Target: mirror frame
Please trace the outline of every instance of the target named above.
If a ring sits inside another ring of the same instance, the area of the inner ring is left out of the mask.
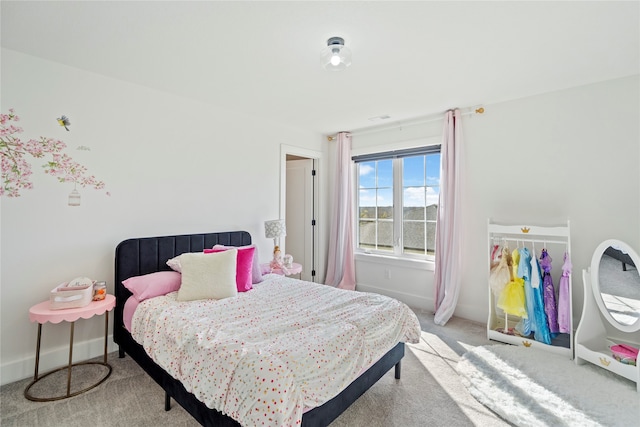
[[[615,320],[608,310],[601,295],[599,277],[599,269],[600,261],[606,249],[612,246],[622,247],[628,254],[636,265],[636,269],[640,268],[640,256],[625,242],[615,239],[608,239],[601,243],[594,251],[591,263],[591,273],[592,293],[601,313],[613,327],[623,332],[632,333],[640,330],[640,318],[630,325],[624,325]],[[640,270],[638,270],[640,275]]]

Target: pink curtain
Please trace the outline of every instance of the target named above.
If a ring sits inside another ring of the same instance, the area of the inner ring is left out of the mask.
[[[445,325],[453,314],[457,303],[460,287],[461,261],[461,224],[460,193],[461,189],[460,180],[461,172],[460,167],[462,150],[461,113],[457,110],[446,112],[441,151],[441,177],[436,236],[435,271],[435,313],[434,322],[439,325]]]
[[[330,218],[330,229],[327,267],[326,284],[335,287],[351,290],[356,289],[353,235],[353,210],[352,193],[353,189],[352,176],[351,143],[351,137],[349,133],[342,132],[337,135],[337,147],[334,194],[332,212]]]

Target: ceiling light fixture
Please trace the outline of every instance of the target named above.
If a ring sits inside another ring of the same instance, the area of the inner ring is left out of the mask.
[[[343,38],[339,37],[332,37],[328,39],[326,48],[322,50],[321,59],[321,63],[325,69],[335,71],[342,71],[351,65],[351,51],[345,47]]]

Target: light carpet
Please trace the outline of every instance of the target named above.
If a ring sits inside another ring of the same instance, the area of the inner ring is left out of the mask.
[[[457,364],[457,369],[465,386],[477,400],[506,420],[517,426],[640,426],[640,393],[636,392],[635,383],[591,364],[577,365],[566,357],[536,349],[514,346],[492,345],[477,347],[464,354]]]

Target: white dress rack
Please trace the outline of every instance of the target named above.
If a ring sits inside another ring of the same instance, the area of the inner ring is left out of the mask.
[[[496,244],[502,246],[506,244],[511,251],[517,248],[527,247],[531,252],[533,256],[539,259],[541,250],[546,249],[552,259],[552,268],[551,273],[556,293],[556,302],[558,298],[559,285],[565,252],[570,255],[570,228],[568,220],[566,225],[558,226],[510,225],[493,223],[489,219],[488,224],[488,254],[487,259],[491,260],[492,247]],[[489,314],[487,324],[487,335],[488,339],[531,348],[540,348],[558,354],[573,358],[573,326],[571,297],[572,293],[571,275],[569,275],[569,309],[570,333],[561,333],[548,344],[534,340],[533,335],[527,337],[501,332],[514,327],[522,318],[512,315],[506,315],[496,304],[497,298],[487,283],[489,299]]]

